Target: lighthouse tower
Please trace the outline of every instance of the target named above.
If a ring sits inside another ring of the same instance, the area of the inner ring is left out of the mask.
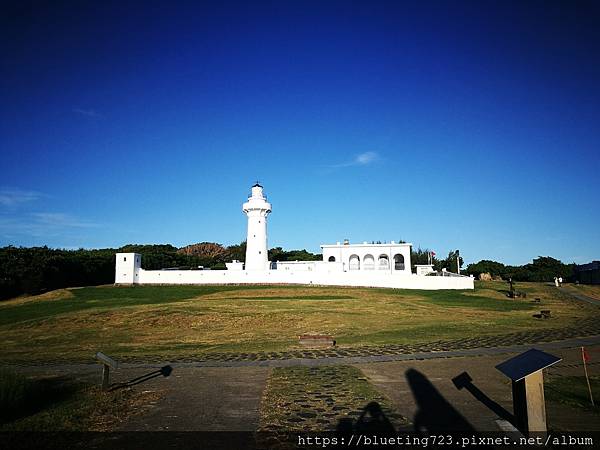
[[[243,212],[248,216],[247,243],[245,269],[254,271],[259,270],[264,271],[269,269],[268,264],[267,231],[267,216],[271,211],[271,205],[263,194],[263,188],[258,182],[251,188],[251,195],[243,205]]]

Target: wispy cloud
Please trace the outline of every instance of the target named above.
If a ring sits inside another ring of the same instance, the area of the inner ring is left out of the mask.
[[[92,109],[73,108],[72,111],[77,114],[93,118],[99,118],[103,116],[100,113],[93,109]]]
[[[365,166],[373,163],[380,159],[379,153],[372,151],[356,154],[352,160],[337,164],[329,166],[331,168],[339,168],[357,166]]]
[[[24,236],[39,238],[58,237],[66,237],[76,230],[80,230],[98,227],[101,225],[90,221],[83,220],[69,214],[49,212],[41,213],[30,213],[26,215],[0,215],[0,236],[9,239],[17,239]]]
[[[7,207],[13,207],[25,203],[31,202],[37,200],[43,196],[43,194],[39,192],[14,188],[0,188],[0,205]]]
[[[379,157],[379,155],[375,152],[366,152],[360,154],[356,156],[354,161],[354,165],[367,165],[371,163],[376,161]]]
[[[95,222],[84,221],[70,215],[62,213],[45,213],[32,213],[31,215],[36,223],[45,226],[61,228],[81,228],[94,227],[99,226]]]

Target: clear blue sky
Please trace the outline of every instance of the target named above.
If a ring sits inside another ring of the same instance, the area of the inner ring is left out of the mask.
[[[269,245],[319,251],[319,244],[343,240],[405,240],[445,255],[449,250],[460,249],[467,263],[487,258],[520,265],[542,254],[580,263],[600,258],[600,204],[600,9],[593,1],[400,2],[300,1],[248,2],[8,1],[0,17],[0,245],[98,248],[135,243],[171,243],[178,246],[207,240],[229,245],[245,238],[246,221],[240,207],[254,181],[260,179],[274,207],[269,224]]]

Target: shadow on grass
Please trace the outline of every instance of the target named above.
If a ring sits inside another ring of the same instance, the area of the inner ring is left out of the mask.
[[[33,380],[9,371],[1,371],[0,376],[0,426],[5,424],[36,414],[57,404],[70,399],[78,392],[79,387],[66,377],[56,377]]]
[[[355,422],[350,418],[344,418],[340,419],[336,428],[336,434],[340,437],[349,439],[352,435],[357,434],[383,436],[395,436],[396,430],[384,413],[378,402],[370,402],[363,410],[361,414]]]

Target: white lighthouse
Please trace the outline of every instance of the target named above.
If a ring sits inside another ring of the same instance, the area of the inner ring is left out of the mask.
[[[248,216],[247,240],[247,244],[245,266],[245,270],[257,271],[256,270],[264,271],[269,269],[268,262],[267,231],[267,216],[271,211],[271,205],[263,194],[263,188],[258,182],[251,188],[251,195],[243,205],[243,212]]]

